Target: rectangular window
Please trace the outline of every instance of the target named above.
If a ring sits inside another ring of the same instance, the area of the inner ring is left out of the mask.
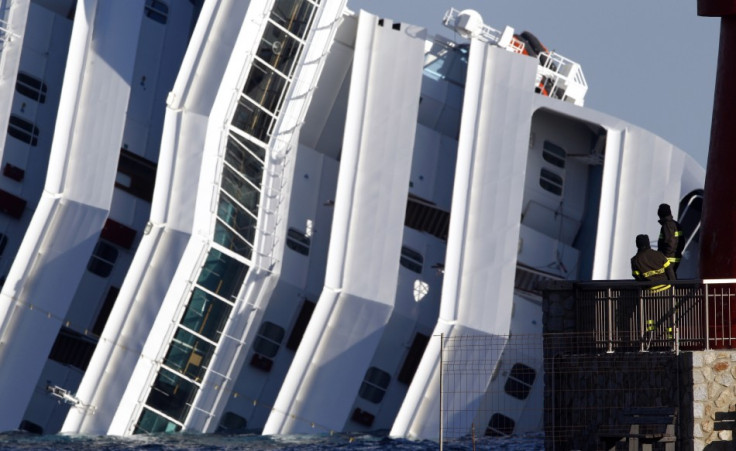
[[[163,24],[167,24],[168,12],[168,6],[163,1],[159,0],[147,0],[145,6],[145,16],[156,22]]]
[[[308,255],[311,243],[311,239],[301,232],[293,228],[289,228],[287,232],[287,238],[286,243],[287,247],[303,255]]]
[[[265,158],[265,149],[245,139],[240,139],[230,136],[227,143],[225,161],[234,168],[234,170],[257,187],[261,186],[262,182],[264,165],[263,161]]]
[[[181,431],[181,426],[175,423],[174,423],[158,414],[147,409],[144,409],[135,428],[134,433],[135,434],[166,433]]]
[[[146,405],[170,417],[182,422],[185,420],[191,406],[191,403],[197,391],[197,386],[191,382],[186,380],[172,372],[164,368],[160,368],[159,374],[154,382],[149,395],[146,401]]]
[[[269,22],[266,27],[256,54],[260,58],[269,65],[287,76],[291,76],[295,64],[299,56],[301,49],[301,44],[291,36],[281,29]]]
[[[257,216],[260,197],[260,191],[227,166],[223,168],[221,184],[222,189],[230,195],[236,201],[253,214],[253,216]]]
[[[249,243],[253,243],[255,237],[255,233],[257,225],[257,221],[255,216],[238,205],[226,195],[221,194],[218,204],[217,216],[232,229]]]
[[[19,72],[17,75],[17,79],[15,88],[17,92],[39,103],[45,103],[47,90],[47,86],[39,79],[25,72]]]
[[[62,327],[57,336],[48,358],[64,365],[68,365],[79,369],[85,371],[90,361],[96,345],[95,341],[69,328]]]
[[[38,145],[39,128],[32,123],[16,115],[11,115],[9,119],[8,132],[9,135],[17,139],[34,146]]]
[[[381,402],[390,381],[390,374],[376,367],[370,367],[367,371],[363,382],[359,390],[359,396],[371,402],[376,404]]]
[[[254,60],[243,90],[244,94],[272,113],[277,114],[283,100],[288,83],[285,79],[271,68],[258,60]]]
[[[248,259],[252,258],[252,245],[246,241],[225,224],[219,218],[216,220],[213,241],[230,250],[239,254]]]
[[[223,253],[213,248],[209,252],[206,261],[196,283],[225,299],[233,303],[236,297],[239,292],[248,269],[246,265]]]
[[[215,342],[218,341],[231,311],[232,307],[221,300],[195,287],[188,303],[180,324]]]
[[[285,330],[281,327],[271,322],[265,321],[261,326],[253,346],[255,352],[269,358],[274,358],[279,349],[285,334]]]
[[[113,307],[120,289],[116,287],[110,287],[108,291],[102,306],[98,314],[95,322],[92,329],[92,333],[98,336],[102,334],[104,327]]]
[[[541,169],[539,184],[542,188],[556,195],[561,196],[563,189],[563,179],[558,175],[544,168]]]
[[[99,240],[88,263],[87,269],[94,274],[104,278],[108,277],[111,273],[118,256],[118,250],[112,245],[104,241]]]
[[[401,253],[400,264],[406,268],[414,272],[421,274],[423,265],[423,257],[420,253],[402,245]]]
[[[17,219],[21,217],[26,207],[27,201],[6,191],[0,189],[0,212],[1,212]]]
[[[417,333],[407,354],[398,376],[397,380],[402,383],[409,385],[410,384],[417,369],[421,361],[425,349],[429,341],[429,336],[419,333]]]
[[[156,167],[155,163],[125,149],[121,149],[118,166],[118,174],[116,178],[115,187],[127,192],[147,202],[151,202],[155,183]]]
[[[181,328],[178,328],[164,360],[164,364],[198,382],[202,379],[206,371],[206,368],[214,352],[214,346],[202,339]]]
[[[276,23],[301,39],[304,39],[311,26],[311,20],[313,15],[314,5],[305,0],[276,0],[272,9],[270,18]]]
[[[565,166],[566,151],[562,148],[550,142],[545,140],[543,144],[543,159],[551,164],[560,168],[564,168]]]
[[[286,344],[286,348],[295,351],[302,339],[309,321],[317,304],[309,300],[305,300],[301,308],[296,321],[292,329],[292,331]]]
[[[536,373],[534,369],[521,363],[517,363],[513,365],[504,387],[505,392],[514,397],[522,400],[527,398],[529,394],[536,377]]]
[[[271,127],[274,120],[273,116],[268,113],[259,107],[253,101],[241,96],[232,120],[232,126],[253,137],[264,143],[268,143],[271,135]]]

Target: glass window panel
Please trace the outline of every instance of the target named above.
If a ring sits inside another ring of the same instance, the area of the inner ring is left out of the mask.
[[[495,412],[492,416],[489,422],[485,435],[495,437],[500,437],[507,436],[512,434],[515,426],[514,420],[501,414]]]
[[[46,84],[40,80],[24,72],[19,72],[17,76],[16,87],[15,86],[16,91],[25,96],[40,103],[45,103],[47,88]]]
[[[287,82],[284,78],[269,67],[257,60],[254,60],[243,90],[243,93],[271,112],[275,114],[279,109],[283,100],[284,92],[287,87]]]
[[[11,115],[9,119],[8,134],[13,137],[29,144],[32,146],[36,146],[38,142],[39,129],[33,124],[15,115]]]
[[[209,253],[206,261],[197,281],[199,285],[206,288],[224,298],[233,302],[241,287],[246,274],[248,270],[247,266],[213,248]]]
[[[265,143],[269,141],[273,117],[257,106],[251,101],[245,98],[241,97],[233,117],[232,126],[241,130],[244,132]]]
[[[175,423],[174,423],[158,414],[147,409],[143,409],[140,417],[134,431],[134,434],[149,433],[174,432],[181,430],[181,426]]]
[[[214,346],[207,342],[183,329],[179,328],[176,333],[164,361],[167,366],[174,369],[196,381],[200,381],[204,375],[206,366],[207,366],[214,352]]]
[[[287,233],[287,239],[286,243],[287,247],[303,255],[308,255],[311,243],[311,239],[301,232],[295,229],[290,228]]]
[[[191,406],[191,403],[197,391],[197,386],[172,372],[160,367],[159,373],[152,387],[146,403],[150,407],[159,411],[179,421],[184,422]]]
[[[145,16],[159,23],[163,24],[167,24],[168,7],[165,3],[160,0],[147,0],[145,7]]]
[[[400,263],[401,265],[410,270],[417,273],[421,273],[423,265],[423,256],[419,253],[409,248],[402,246],[401,252]]]
[[[218,206],[218,217],[227,224],[246,240],[252,244],[254,241],[255,233],[257,222],[256,218],[237,205],[227,196],[221,194]]]
[[[231,309],[230,305],[215,297],[199,289],[195,288],[190,299],[183,317],[181,321],[182,325],[213,341],[218,341],[229,315]]]
[[[226,226],[218,219],[215,225],[214,241],[226,248],[236,252],[246,258],[250,259],[252,256],[252,245],[248,243]]]
[[[287,29],[293,34],[303,39],[309,30],[314,7],[315,6],[305,0],[276,0],[271,13],[271,19],[282,27]]]
[[[543,144],[543,156],[544,160],[560,168],[564,168],[565,166],[566,151],[562,148],[550,142],[545,140]]]
[[[272,358],[275,356],[285,335],[285,330],[281,327],[271,322],[266,321],[261,326],[257,337],[254,343],[254,350],[258,353],[267,357]]]
[[[546,190],[554,194],[558,195],[562,194],[563,179],[558,175],[546,169],[542,168],[540,175],[540,186]]]
[[[260,191],[247,182],[233,170],[228,167],[224,167],[221,184],[222,188],[238,202],[255,216],[257,216],[259,200],[260,200]]]
[[[390,381],[390,375],[386,372],[378,368],[374,367],[370,367],[366,373],[365,380],[374,384],[382,388],[386,388]]]
[[[301,48],[300,43],[269,21],[261,38],[261,42],[257,51],[257,56],[274,68],[288,76],[291,76],[294,65],[299,56]]]
[[[230,134],[229,138],[228,147],[229,151],[225,158],[233,158],[227,162],[238,168],[241,161],[246,158],[245,154],[249,151],[257,156],[261,161],[265,161],[266,150],[264,147],[242,137]]]
[[[264,164],[249,152],[237,141],[231,137],[228,141],[225,159],[228,164],[232,165],[237,172],[256,186],[262,186]],[[265,150],[249,142],[250,145],[258,150],[265,156]]]

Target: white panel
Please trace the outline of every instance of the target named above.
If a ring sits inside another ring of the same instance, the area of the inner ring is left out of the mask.
[[[460,336],[464,334],[489,334],[497,337],[499,344],[492,349],[501,350],[509,332],[519,233],[519,227],[531,118],[533,93],[526,87],[532,85],[536,71],[536,61],[472,39],[469,58],[458,153],[439,323],[432,335]],[[439,429],[439,356],[438,344],[430,342],[391,431],[392,435],[419,438],[437,438]],[[448,395],[445,408],[451,411],[474,410],[481,398]],[[484,391],[489,381],[485,375],[470,375],[458,383]],[[470,434],[472,418],[454,418],[453,429],[459,435]],[[451,355],[450,359],[460,358],[471,361],[482,357],[471,355],[473,350],[462,350],[469,355]],[[499,355],[483,355],[483,360],[496,359]]]
[[[341,430],[350,415],[350,410],[393,308],[397,278],[421,79],[424,41],[414,36],[417,30],[396,30],[378,25],[377,17],[360,12],[345,130],[325,288],[265,428],[264,433],[311,432],[311,420],[333,430]]]

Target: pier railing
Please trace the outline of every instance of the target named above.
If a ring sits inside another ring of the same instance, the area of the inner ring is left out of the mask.
[[[545,333],[560,333],[576,343],[567,343],[563,347],[584,352],[663,351],[698,350],[736,348],[736,279],[715,280],[688,280],[672,282],[671,288],[654,292],[650,283],[628,281],[554,282],[543,288],[546,306]]]

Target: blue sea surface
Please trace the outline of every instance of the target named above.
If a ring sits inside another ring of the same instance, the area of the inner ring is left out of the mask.
[[[377,435],[334,434],[330,435],[266,436],[251,434],[239,435],[190,434],[138,435],[130,437],[46,435],[35,435],[14,432],[0,434],[0,450],[96,450],[208,450],[265,450],[272,451],[362,450],[379,450],[414,451],[439,450],[439,443],[434,441],[415,441],[403,439],[395,439]],[[503,450],[511,451],[544,450],[544,440],[542,435],[525,437],[494,438],[486,437],[446,441],[443,448],[448,451]]]

